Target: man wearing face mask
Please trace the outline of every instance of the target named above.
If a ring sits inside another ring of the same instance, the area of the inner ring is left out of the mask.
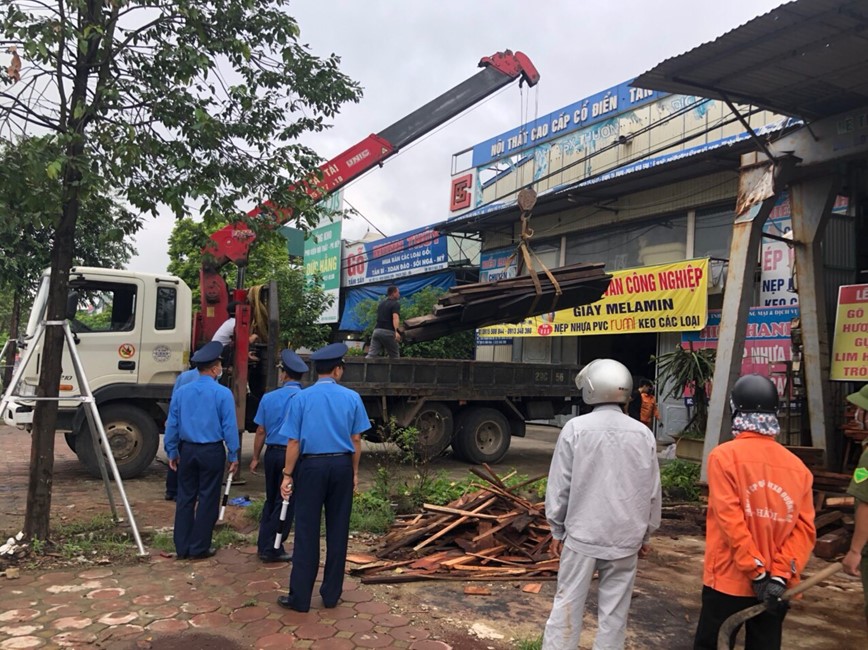
[[[775,385],[765,377],[753,373],[736,380],[731,392],[732,427],[733,439],[718,446],[709,454],[707,467],[709,495],[701,612],[694,642],[694,650],[717,650],[718,634],[722,623],[733,614],[761,602],[767,603],[766,611],[746,621],[745,650],[780,650],[783,623],[788,603],[780,598],[787,589],[796,585],[813,549],[816,537],[811,473],[801,460],[776,440],[780,427],[776,416],[779,398]],[[733,637],[728,647],[735,647]]]
[[[219,512],[221,484],[228,453],[229,473],[234,474],[238,467],[239,440],[233,396],[230,390],[216,382],[222,374],[221,356],[223,345],[213,340],[194,354],[191,360],[199,371],[197,380],[179,388],[171,400],[164,438],[164,448],[169,459],[170,467],[178,472],[178,489],[173,537],[178,558],[202,559],[213,556],[216,551],[211,545],[213,531]]]
[[[279,522],[283,503],[280,494],[288,437],[282,433],[281,427],[291,400],[302,390],[301,379],[308,370],[307,364],[292,350],[282,350],[281,355],[280,388],[265,394],[260,403],[254,421],[257,425],[250,471],[256,472],[263,444],[267,444],[264,463],[266,498],[261,515],[257,547],[259,559],[266,563],[291,561],[291,556],[282,548],[293,522],[295,505],[293,495],[288,500],[289,504],[284,522]],[[275,549],[275,540],[279,530],[281,535],[279,547]]]

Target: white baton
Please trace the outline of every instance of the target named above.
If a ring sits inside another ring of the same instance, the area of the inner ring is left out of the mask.
[[[231,486],[233,477],[233,473],[229,473],[227,478],[225,491],[222,499],[221,508],[219,514],[218,520],[221,521],[223,520]]]
[[[289,500],[285,499],[282,501],[282,505],[279,519],[280,523],[283,524],[286,520],[287,513],[289,504]],[[279,549],[281,545],[282,537],[282,527],[284,526],[280,525],[278,530],[276,534],[274,545],[274,549]]]

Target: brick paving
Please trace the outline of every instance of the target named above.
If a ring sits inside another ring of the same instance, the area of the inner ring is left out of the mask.
[[[405,648],[411,650],[448,650],[451,646],[433,637],[423,622],[414,621],[374,598],[374,593],[347,577],[343,601],[336,608],[326,609],[315,592],[310,613],[298,613],[278,607],[276,597],[285,592],[289,566],[259,563],[255,547],[220,549],[215,557],[205,560],[181,561],[155,554],[135,565],[32,573],[23,570],[17,580],[0,579],[0,598],[4,604],[0,616],[0,650],[26,648],[62,648],[155,649],[174,647],[190,631],[208,632],[201,647],[242,648],[307,648],[329,650],[364,648]],[[197,645],[184,641],[185,650],[193,650]]]
[[[289,565],[260,563],[254,546],[220,549],[214,558],[193,561],[169,559],[154,551],[137,564],[36,571],[21,567],[19,579],[0,578],[0,650],[23,648],[85,648],[173,650],[275,648],[308,648],[334,650],[361,648],[406,648],[414,650],[447,650],[453,646],[438,639],[425,622],[413,621],[374,598],[374,593],[347,576],[343,600],[336,608],[325,610],[315,588],[311,611],[304,614],[283,609],[276,604],[276,598],[288,588]],[[60,434],[56,440],[52,525],[111,513],[102,483],[88,476]],[[29,460],[30,435],[0,424],[0,470],[5,474],[0,489],[0,532],[13,535],[23,523]],[[165,466],[155,462],[141,478],[124,483],[139,527],[142,531],[171,524],[175,504],[162,500]],[[255,528],[239,507],[227,510],[227,519],[236,527]],[[248,474],[248,485],[238,493],[260,494],[262,477]],[[454,647],[485,647],[468,638]],[[124,515],[121,503],[117,500],[119,514]]]

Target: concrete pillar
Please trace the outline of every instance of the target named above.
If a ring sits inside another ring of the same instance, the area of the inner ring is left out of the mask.
[[[841,182],[837,174],[803,180],[795,183],[789,187],[795,258],[795,277],[799,301],[803,346],[803,366],[812,446],[826,450],[825,459],[827,467],[837,467],[839,463],[839,450],[831,416],[829,383],[830,351],[823,278],[823,259],[820,245],[830,213]]]
[[[774,163],[754,153],[742,156],[738,198],[724,294],[712,394],[709,406],[707,427],[704,444],[701,478],[703,482],[707,480],[707,458],[711,450],[731,437],[729,399],[732,386],[740,374],[749,309],[753,302],[756,272],[763,227],[774,205],[782,183],[795,161],[788,159]]]

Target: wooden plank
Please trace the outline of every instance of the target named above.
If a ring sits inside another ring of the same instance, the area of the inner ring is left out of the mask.
[[[514,518],[520,515],[516,513],[497,526],[485,532],[478,535],[470,540],[473,542],[477,542],[485,537],[493,535],[511,524]]]
[[[480,573],[484,573],[488,572],[506,575],[519,575],[525,573],[526,569],[523,567],[519,568],[497,567],[483,566],[477,565],[464,564],[451,567],[452,570],[457,571],[468,571]]]
[[[466,517],[480,519],[499,520],[496,515],[485,514],[480,512],[475,512],[431,504],[422,504],[423,509],[434,512],[453,514]]]
[[[841,511],[837,510],[821,514],[815,517],[815,527],[817,531],[827,526],[837,522],[842,519],[843,519],[844,515]]]
[[[815,544],[814,551],[814,555],[819,558],[826,559],[833,559],[848,549],[850,542],[851,535],[846,529],[841,528],[825,534],[818,538]]]
[[[430,537],[414,547],[414,551],[419,551],[420,549],[438,539],[451,530],[469,520],[469,516],[463,516],[449,524]],[[496,501],[496,498],[490,498],[477,507],[471,510],[471,514],[483,510]]]
[[[372,563],[377,562],[377,557],[373,555],[361,553],[349,553],[346,557],[346,561],[356,564],[368,564]]]
[[[444,560],[457,557],[455,556],[461,557],[460,553],[456,554],[455,552],[447,550],[432,554],[419,559],[413,562],[409,565],[410,569],[431,569],[438,568]]]
[[[491,595],[491,591],[487,587],[480,585],[465,585],[464,590],[464,595],[480,595],[487,596]]]
[[[538,594],[542,587],[542,583],[529,583],[521,587],[522,592],[529,593]]]
[[[401,574],[362,576],[359,581],[363,584],[397,584],[415,581],[430,580],[471,582],[476,581],[488,582],[501,581],[522,581],[531,579],[535,581],[557,581],[557,575],[535,575],[531,578],[526,575],[498,576],[488,575],[446,574],[405,573]]]
[[[855,498],[851,496],[839,496],[837,497],[830,497],[826,498],[825,503],[826,507],[853,507],[855,504]]]

